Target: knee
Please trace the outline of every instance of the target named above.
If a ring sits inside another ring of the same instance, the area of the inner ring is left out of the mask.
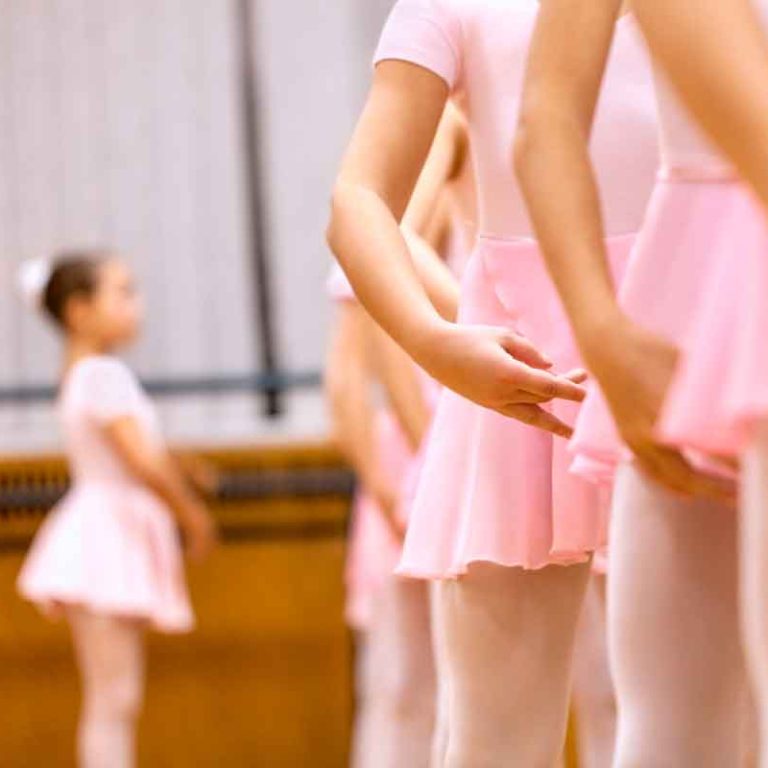
[[[143,699],[143,688],[142,681],[128,676],[116,676],[109,679],[90,686],[86,693],[86,703],[89,708],[98,712],[101,717],[118,720],[136,720],[141,710]]]
[[[579,685],[574,687],[573,694],[573,702],[578,722],[588,725],[603,726],[607,727],[615,722],[617,709],[614,690],[610,684],[599,684],[591,685],[579,680]]]
[[[408,720],[427,717],[434,718],[436,706],[436,692],[434,680],[431,676],[424,674],[410,675],[402,671],[388,679],[380,692],[383,701],[391,716],[398,720]]]

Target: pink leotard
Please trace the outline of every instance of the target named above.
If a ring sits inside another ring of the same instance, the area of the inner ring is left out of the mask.
[[[506,326],[524,334],[555,360],[557,370],[568,370],[581,364],[567,322],[532,235],[532,228],[512,166],[512,153],[529,45],[539,8],[537,0],[398,0],[383,31],[374,62],[397,60],[420,66],[442,79],[466,115],[478,189],[478,242],[463,279],[459,323]],[[432,426],[399,571],[408,576],[439,579],[459,576],[477,561],[530,568],[582,562],[605,544],[606,513],[595,489],[568,473],[569,460],[562,442],[444,390]],[[621,19],[599,104],[591,144],[605,217],[608,249],[615,275],[620,278],[636,233],[640,227],[658,166],[656,110],[650,66],[643,42],[631,16]],[[577,415],[575,404],[555,403],[550,408],[571,424]]]
[[[529,44],[539,5],[537,0],[398,0],[387,22],[374,58],[377,63],[389,59],[408,61],[430,70],[443,79],[466,112],[476,169],[479,203],[479,229],[482,234],[503,238],[527,237],[533,233],[512,165],[512,147]],[[655,102],[645,49],[631,16],[620,19],[617,39],[610,61],[592,138],[592,152],[601,191],[608,235],[637,232],[641,224],[650,189],[658,167]]]

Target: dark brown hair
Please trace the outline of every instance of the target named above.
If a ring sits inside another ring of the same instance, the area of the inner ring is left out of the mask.
[[[53,268],[42,295],[42,305],[46,312],[57,325],[64,328],[66,324],[65,320],[66,308],[70,300],[77,296],[88,298],[94,294],[98,287],[98,271],[107,259],[102,251],[74,251],[61,253],[54,258]]]

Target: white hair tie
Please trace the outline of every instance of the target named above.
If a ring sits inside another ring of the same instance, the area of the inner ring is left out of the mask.
[[[34,310],[42,309],[45,292],[53,270],[53,264],[49,259],[40,258],[23,262],[19,268],[17,275],[17,281],[20,294],[25,303]]]

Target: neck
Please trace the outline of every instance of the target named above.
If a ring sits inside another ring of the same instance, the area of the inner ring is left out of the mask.
[[[65,371],[84,358],[96,355],[102,355],[108,353],[109,351],[106,345],[94,339],[79,337],[70,337],[67,342],[65,352]]]

